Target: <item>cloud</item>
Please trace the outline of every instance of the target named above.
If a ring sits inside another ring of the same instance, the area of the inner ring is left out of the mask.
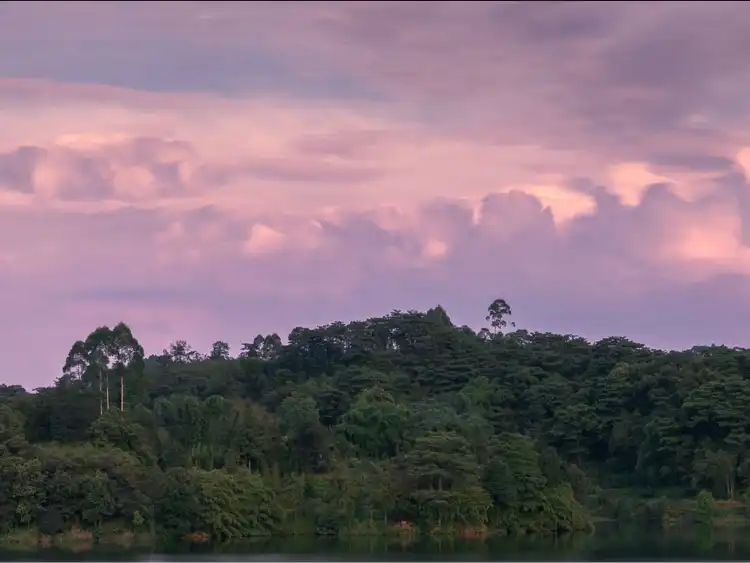
[[[217,337],[237,343],[261,331],[287,332],[291,327],[444,303],[455,321],[481,325],[485,306],[498,295],[510,300],[521,326],[601,337],[620,333],[663,347],[715,341],[746,345],[750,259],[750,121],[747,27],[750,11],[743,2],[649,3],[393,2],[147,2],[66,4],[5,3],[0,6],[0,305],[12,321],[0,329],[0,350],[10,359],[3,379],[32,386],[52,381],[71,343],[101,323],[129,322],[150,352],[177,338],[186,338],[204,350]]]

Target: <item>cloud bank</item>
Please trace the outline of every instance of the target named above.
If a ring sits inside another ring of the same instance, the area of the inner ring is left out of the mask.
[[[742,2],[682,3],[356,2],[228,2],[0,3],[0,183],[0,348],[7,360],[2,381],[36,387],[56,378],[70,344],[98,325],[127,321],[148,351],[155,352],[180,337],[205,350],[217,338],[236,344],[266,330],[287,333],[290,328],[443,303],[456,321],[480,327],[486,305],[500,295],[512,303],[519,326],[599,337],[618,334],[668,348],[713,342],[748,345],[750,304],[750,125],[749,8]]]

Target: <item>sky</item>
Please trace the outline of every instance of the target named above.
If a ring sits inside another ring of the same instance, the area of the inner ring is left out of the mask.
[[[506,298],[519,327],[599,338],[616,334],[665,349],[703,344],[750,345],[750,22],[750,4],[743,2],[221,2],[141,2],[0,2],[0,356],[0,381],[35,388],[58,378],[70,345],[99,326],[127,322],[150,354],[182,338],[204,353],[219,338],[234,346],[263,333],[386,314],[393,309],[423,309],[442,303],[456,323],[483,327],[486,308],[494,298]]]

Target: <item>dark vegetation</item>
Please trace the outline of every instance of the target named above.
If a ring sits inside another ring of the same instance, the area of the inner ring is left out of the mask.
[[[0,386],[0,532],[30,531],[48,536],[80,529],[100,533],[109,526],[173,537],[228,539],[285,534],[459,533],[463,534],[561,532],[589,529],[593,516],[633,514],[634,497],[649,515],[665,521],[665,497],[691,504],[699,520],[713,518],[716,497],[739,503],[750,483],[750,350],[713,346],[675,352],[657,351],[615,336],[593,343],[575,336],[507,330],[511,310],[502,299],[488,308],[489,328],[478,332],[453,325],[441,306],[422,313],[396,311],[385,317],[292,331],[285,346],[277,335],[258,336],[233,358],[226,343],[216,342],[205,357],[180,340],[159,356],[146,357],[127,325],[100,328],[73,346],[55,386],[28,393],[18,386]]]

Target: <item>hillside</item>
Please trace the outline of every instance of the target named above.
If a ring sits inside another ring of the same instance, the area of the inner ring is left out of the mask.
[[[75,529],[100,531],[111,524],[177,538],[191,534],[220,540],[273,534],[459,533],[478,536],[487,532],[560,532],[589,528],[593,512],[611,500],[606,491],[626,490],[647,497],[666,495],[690,500],[704,490],[722,499],[739,500],[750,483],[750,351],[702,346],[682,352],[660,352],[616,336],[593,343],[571,335],[509,331],[510,307],[499,299],[488,310],[489,329],[478,332],[453,325],[442,307],[308,329],[293,329],[285,346],[277,335],[258,336],[233,358],[226,343],[217,342],[205,357],[179,340],[161,355],[147,357],[127,325],[99,328],[74,346],[55,385],[30,394],[17,387],[0,386],[0,532],[33,529],[48,536]]]

